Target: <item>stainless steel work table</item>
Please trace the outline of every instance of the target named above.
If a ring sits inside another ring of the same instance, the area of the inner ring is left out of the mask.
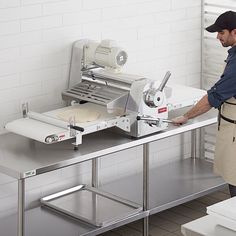
[[[57,235],[58,236],[66,234],[58,234],[64,232],[63,227],[68,229],[66,235],[96,235],[136,220],[144,218],[144,228],[143,235],[148,236],[148,215],[164,210],[221,188],[225,183],[220,177],[216,176],[212,173],[212,164],[204,159],[198,158],[195,159],[191,158],[168,164],[159,168],[149,170],[149,144],[154,141],[166,138],[192,130],[193,143],[195,143],[195,130],[210,125],[216,123],[216,112],[205,114],[184,125],[179,127],[169,126],[168,130],[139,139],[133,139],[115,133],[107,132],[99,132],[85,136],[83,142],[78,151],[74,151],[71,144],[71,140],[51,145],[47,145],[13,134],[5,134],[0,136],[0,172],[18,179],[18,215],[10,219],[6,222],[16,222],[17,217],[17,236]],[[25,212],[25,178],[29,178],[34,176],[89,160],[93,160],[92,185],[96,187],[98,182],[97,164],[96,160],[102,156],[138,146],[143,145],[143,173],[136,176],[132,176],[127,179],[122,179],[110,184],[101,187],[101,188],[143,205],[143,211],[137,214],[108,226],[102,227],[96,227],[85,224],[82,222],[67,218],[40,208],[33,209]],[[139,186],[143,183],[143,187],[141,193],[136,193],[131,189],[129,183],[133,180],[133,184]],[[37,223],[41,221],[45,223],[40,231]],[[25,214],[27,221],[27,227],[25,227]],[[193,144],[192,149],[194,156],[195,148]]]

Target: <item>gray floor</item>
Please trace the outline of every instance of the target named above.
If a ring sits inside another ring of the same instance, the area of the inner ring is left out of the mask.
[[[150,216],[150,227],[149,236],[182,236],[181,231],[181,225],[188,222],[206,215],[206,207],[213,204],[218,202],[230,198],[229,193],[227,188],[225,189],[197,199],[195,200],[181,205],[159,213],[154,215]],[[122,227],[106,233],[99,235],[102,236],[142,236],[142,221],[139,221],[132,223]]]

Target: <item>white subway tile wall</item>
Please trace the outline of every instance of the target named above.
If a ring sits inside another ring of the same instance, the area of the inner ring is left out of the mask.
[[[4,126],[8,121],[21,117],[21,104],[27,101],[31,110],[42,112],[63,106],[61,98],[61,91],[66,88],[68,78],[71,48],[72,43],[77,39],[86,38],[97,40],[109,38],[115,40],[128,51],[129,59],[123,71],[161,80],[167,70],[172,72],[171,81],[192,86],[198,87],[200,83],[201,59],[201,0],[0,0],[0,133],[5,133]],[[27,181],[27,207],[32,207],[39,204],[38,199],[43,196],[77,183],[90,183],[90,177],[91,163],[84,163],[74,167],[70,167],[33,178]],[[105,157],[100,161],[100,184],[141,171],[142,165],[142,148],[138,147]],[[189,155],[189,143],[186,138],[182,147],[179,136],[169,139],[151,143],[151,162],[152,166],[160,165],[174,159]],[[16,181],[0,174],[0,218],[16,209]]]

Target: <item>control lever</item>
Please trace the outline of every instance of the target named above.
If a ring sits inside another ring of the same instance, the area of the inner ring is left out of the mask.
[[[158,89],[158,90],[162,92],[165,86],[171,75],[170,71],[167,71]]]
[[[72,137],[74,134],[74,132],[72,130],[82,132],[84,132],[84,128],[76,125],[75,117],[70,117],[69,122],[68,128],[72,129],[71,135]]]
[[[164,97],[163,92],[163,90],[167,82],[171,75],[170,71],[167,71],[167,72],[164,77],[158,89],[157,87],[156,89],[155,82],[152,82],[149,89],[144,93],[144,101],[146,105],[152,108],[155,108],[162,105]]]
[[[173,123],[173,121],[168,119],[154,118],[151,117],[137,116],[136,120],[137,119],[138,120],[153,121],[158,122]]]
[[[84,132],[84,128],[79,126],[71,125],[70,123],[69,128],[82,132]]]

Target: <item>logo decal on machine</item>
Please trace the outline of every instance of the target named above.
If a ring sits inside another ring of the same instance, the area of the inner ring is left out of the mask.
[[[158,113],[162,113],[167,111],[167,107],[163,107],[158,109]]]
[[[59,137],[59,140],[63,140],[61,139],[65,138],[65,134],[61,134]]]

